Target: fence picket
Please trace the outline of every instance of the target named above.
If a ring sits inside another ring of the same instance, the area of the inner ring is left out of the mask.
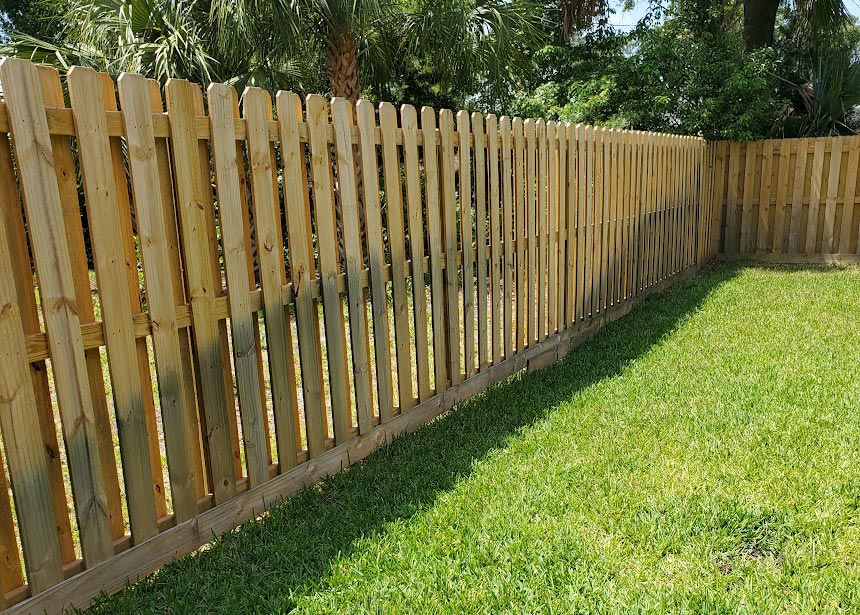
[[[122,139],[117,136],[108,136],[115,185],[119,188],[115,194],[120,221],[119,229],[125,256],[125,266],[129,300],[133,318],[144,315],[140,291],[140,277],[132,209],[129,196],[125,154]],[[148,385],[153,380],[149,364],[149,353],[145,339],[136,339],[135,346],[137,355],[138,375],[143,405],[143,414],[148,433],[153,436],[147,438],[150,470],[156,506],[156,516],[160,519],[167,515],[166,497],[159,444],[158,439],[155,435],[159,430],[152,388]],[[112,113],[118,112],[115,86],[110,76],[105,73],[98,73],[102,88],[105,112]]]
[[[478,324],[477,328],[478,338],[478,371],[484,371],[489,365],[488,329],[487,280],[488,257],[487,250],[488,241],[487,232],[487,190],[486,155],[487,145],[484,133],[484,124],[482,114],[473,112],[471,118],[474,146],[475,204],[475,233],[477,278],[476,293]]]
[[[564,330],[571,324],[575,287],[575,280],[573,255],[574,245],[572,240],[574,236],[573,221],[569,212],[571,197],[575,190],[575,173],[571,173],[569,168],[572,163],[569,158],[569,149],[571,130],[570,123],[560,122],[556,125],[558,154],[557,175],[558,251],[557,261],[559,286],[558,295],[557,320],[559,332]]]
[[[238,97],[234,88],[221,84],[211,84],[207,91],[213,160],[223,247],[224,267],[226,274],[232,335],[233,363],[235,370],[249,484],[254,487],[268,480],[268,445],[264,425],[266,419],[260,394],[260,377],[257,360],[259,350],[253,329],[249,292],[252,280],[248,276],[247,252],[250,247],[245,244],[243,213],[247,208],[242,195],[238,167],[245,162],[238,157],[234,132],[234,120],[238,113]]]
[[[161,197],[162,191],[149,103],[149,84],[139,75],[123,74],[118,81],[129,152],[129,171],[134,197],[147,292],[148,312],[154,325],[152,335],[170,475],[173,510],[177,522],[183,522],[198,513],[197,497],[199,492],[197,481],[202,480],[194,463],[197,434],[190,431],[191,422],[188,415],[194,409],[187,406],[187,398],[182,386],[184,373],[176,320],[176,306],[179,302],[173,292],[164,214]]]
[[[845,254],[851,253],[852,237],[859,244],[857,235],[860,231],[854,224],[855,210],[855,203],[858,172],[860,172],[860,137],[852,137],[848,143],[849,153],[846,168],[846,175],[843,198],[843,205],[838,252]]]
[[[510,358],[514,352],[515,344],[514,340],[516,311],[512,305],[512,298],[516,292],[514,286],[516,257],[515,246],[516,238],[515,231],[516,227],[513,220],[516,207],[512,181],[513,169],[511,122],[509,117],[503,116],[500,121],[501,146],[502,156],[501,164],[502,200],[502,224],[504,260],[503,265],[503,318],[502,327],[504,354],[505,359]]]
[[[582,221],[584,236],[584,251],[579,260],[583,265],[583,285],[584,301],[580,320],[587,320],[593,314],[594,294],[594,287],[593,272],[595,260],[595,222],[596,200],[595,164],[596,132],[591,126],[586,126],[584,136],[586,152],[585,197],[580,203],[580,207],[584,213]]]
[[[185,399],[187,427],[193,441],[191,453],[198,499],[211,492],[211,477],[208,473],[204,459],[204,438],[202,426],[206,419],[201,415],[202,409],[198,407],[198,390],[199,380],[196,376],[193,364],[191,333],[189,326],[177,329],[182,375],[182,393]],[[160,180],[162,212],[164,221],[166,250],[170,268],[170,282],[173,288],[173,294],[178,304],[187,305],[185,278],[180,253],[180,243],[168,139],[166,135],[155,139],[155,154]],[[151,112],[157,116],[163,115],[165,110],[159,83],[151,79],[147,79]]]
[[[595,245],[594,258],[596,270],[593,271],[593,282],[592,315],[602,313],[606,310],[604,302],[606,286],[607,254],[608,234],[607,213],[609,189],[609,173],[608,173],[610,149],[608,145],[608,134],[605,128],[601,127],[595,130],[596,136],[595,165],[595,219],[594,223]]]
[[[194,345],[205,419],[206,451],[215,503],[220,503],[234,496],[237,475],[235,460],[238,453],[234,439],[235,411],[232,388],[225,380],[225,340],[215,315],[215,300],[221,287],[220,275],[216,280],[212,262],[216,254],[211,241],[215,223],[208,215],[213,207],[209,172],[208,149],[196,136],[195,117],[202,114],[202,96],[199,87],[183,80],[169,80],[166,86],[167,109],[171,119],[171,145],[173,154],[177,208],[180,222],[185,271],[192,313]]]
[[[536,261],[537,269],[537,290],[536,294],[537,308],[537,341],[542,342],[546,336],[547,312],[547,234],[548,230],[547,211],[547,137],[546,126],[544,120],[537,120],[536,125],[537,151],[537,188],[536,211],[536,233],[537,255]]]
[[[416,358],[418,397],[419,401],[426,401],[430,396],[426,285],[424,281],[424,247],[423,220],[419,164],[418,157],[418,132],[417,115],[414,107],[404,104],[401,108],[401,122],[403,133],[403,146],[407,203],[407,220],[410,250],[412,288],[414,333],[416,342]],[[360,255],[360,242],[357,250]]]
[[[51,145],[54,158],[54,167],[63,213],[63,226],[65,231],[79,320],[82,325],[96,322],[91,286],[76,175],[76,166],[70,137],[51,134]],[[113,538],[117,539],[125,534],[117,467],[111,428],[111,409],[108,404],[101,358],[98,349],[86,349],[85,359],[96,427],[95,428],[102,471],[102,478],[107,500]],[[45,105],[65,108],[65,100],[59,74],[54,68],[39,66],[37,70],[39,77]],[[64,562],[71,562],[75,557],[66,507],[64,502],[61,511],[57,511],[58,523]],[[56,433],[53,414],[47,418],[44,430]],[[38,321],[34,303],[32,310],[25,310],[24,315],[29,312]],[[60,494],[58,487],[55,493],[65,498],[65,493]],[[60,463],[59,453],[56,458],[56,464]]]
[[[825,140],[820,139],[815,142],[811,175],[810,197],[805,242],[805,254],[811,254],[815,252],[817,244],[819,221],[819,212],[823,175],[825,151]]]
[[[537,265],[537,205],[537,159],[537,127],[535,121],[527,118],[524,123],[525,138],[526,142],[525,167],[526,194],[524,223],[525,258],[527,265],[525,280],[526,287],[524,312],[525,324],[526,348],[531,347],[538,338],[537,331],[537,319],[538,313],[536,301]]]
[[[526,274],[526,227],[525,168],[526,164],[525,147],[525,135],[523,121],[519,118],[514,118],[512,123],[514,162],[514,209],[516,258],[516,279],[514,283],[514,289],[516,312],[514,334],[515,343],[514,351],[518,353],[525,349],[524,340],[528,330],[525,321],[527,310],[525,296],[527,283]]]
[[[773,168],[772,170],[773,152],[773,148],[774,144],[773,140],[766,140],[763,145],[762,150],[762,165],[759,204],[757,237],[755,247],[755,252],[762,252],[768,244],[768,239],[770,232],[770,205]]]
[[[451,386],[458,384],[463,380],[460,368],[459,285],[459,269],[457,261],[457,239],[456,200],[453,114],[447,108],[439,111],[440,151],[441,158],[442,200],[441,206],[445,256],[445,285],[448,362],[448,372]]]
[[[0,422],[19,520],[20,534],[27,565],[28,580],[34,591],[41,591],[63,580],[60,546],[55,526],[49,469],[43,447],[34,391],[26,359],[27,355],[23,328],[14,280],[8,267],[3,267],[0,273],[0,304],[3,308],[0,324],[0,358],[4,362],[0,375]],[[0,215],[0,262],[12,263],[4,218]],[[12,81],[7,79],[11,72],[2,71],[3,83],[7,89]],[[16,546],[13,538],[10,547]]]
[[[652,253],[654,266],[652,280],[652,284],[657,284],[664,278],[666,254],[664,250],[665,244],[664,238],[666,229],[665,216],[667,204],[667,188],[666,184],[668,175],[667,135],[658,135],[656,139],[657,143],[657,172],[655,176],[657,189],[654,216],[654,224],[655,230],[653,239],[654,243]]]
[[[50,139],[38,77],[33,66],[22,60],[6,58],[0,62],[0,73],[22,187],[46,328],[50,336],[56,392],[61,412],[81,541],[87,562],[98,562],[113,554],[110,521],[108,517],[93,407],[90,395],[71,271],[68,261],[68,248],[62,226],[62,209],[54,170]],[[19,522],[29,579],[34,591],[41,591],[62,579],[55,529],[44,532],[45,516],[50,516],[51,504],[38,486],[38,491],[23,497],[31,497],[33,521]],[[4,327],[4,351],[10,354],[6,399],[16,400],[15,390],[20,387],[25,392],[19,406],[10,403],[10,418],[23,412],[35,417],[35,403],[29,400],[30,384],[23,385],[22,375],[12,367],[22,352],[18,335],[18,312],[12,280],[6,282],[3,303],[14,306]],[[38,461],[19,457],[21,472],[28,473],[32,467],[43,477]],[[30,445],[33,435],[23,435],[22,445]]]
[[[468,111],[462,110],[456,114],[458,139],[457,153],[459,165],[458,186],[460,221],[460,249],[462,260],[463,330],[465,374],[467,378],[475,374],[475,289],[474,276],[472,218],[472,149],[470,143],[471,130]]]
[[[490,273],[489,277],[490,289],[490,338],[491,354],[490,358],[492,365],[498,364],[501,360],[504,351],[501,339],[501,329],[505,326],[502,315],[503,310],[500,295],[503,291],[502,284],[502,255],[500,211],[499,156],[498,123],[495,115],[489,114],[486,119],[487,154],[489,169],[489,222],[490,244]],[[509,334],[505,333],[506,339]]]
[[[624,266],[622,292],[622,299],[626,300],[632,298],[632,282],[633,250],[634,199],[636,192],[636,180],[637,176],[636,161],[636,131],[625,131],[626,155],[625,162],[626,166],[625,197],[624,209],[625,211],[623,252],[624,256]]]
[[[599,310],[602,314],[609,308],[611,297],[612,236],[611,231],[613,223],[612,219],[614,194],[613,184],[614,166],[613,152],[614,140],[613,129],[601,128],[602,152],[601,181],[601,191],[600,238],[600,277]]]
[[[615,227],[616,231],[615,252],[615,270],[613,292],[613,304],[617,304],[624,300],[624,285],[626,266],[625,242],[626,238],[626,219],[627,215],[626,202],[628,192],[627,181],[629,170],[628,159],[627,130],[618,130],[616,134],[618,155],[616,164],[617,170],[616,218]]]
[[[343,307],[337,282],[340,267],[337,246],[337,227],[335,215],[330,145],[325,132],[329,129],[328,116],[328,104],[320,95],[307,95],[306,102],[309,153],[314,202],[314,210],[317,234],[332,239],[317,243],[322,291],[325,337],[327,353],[332,421],[335,443],[339,444],[348,439],[352,425],[350,388],[349,383]]]
[[[590,178],[588,171],[589,162],[587,152],[588,143],[587,138],[589,129],[578,123],[575,127],[575,138],[577,152],[576,159],[577,197],[575,201],[571,199],[570,207],[571,219],[576,218],[576,256],[574,260],[576,275],[575,308],[571,322],[575,324],[584,318],[586,307],[586,301],[590,296],[590,291],[586,287],[585,272],[588,264],[585,259],[586,253],[586,213],[588,209],[589,202],[587,198]]]
[[[558,239],[559,227],[558,202],[559,188],[558,143],[557,127],[555,122],[551,121],[546,123],[547,159],[546,171],[547,179],[547,224],[548,242],[547,265],[548,269],[547,280],[548,321],[547,334],[552,336],[559,329],[558,322],[559,294],[563,297],[564,291],[563,284],[564,276],[558,276],[560,247]]]
[[[356,403],[356,413],[359,433],[367,433],[372,427],[372,410],[373,406],[366,303],[364,289],[360,282],[363,263],[359,220],[357,182],[350,131],[352,126],[353,106],[344,98],[333,98],[331,104],[331,110],[336,154],[341,214],[343,223],[343,233],[348,291],[348,308]],[[426,329],[423,338],[426,346]],[[407,165],[407,182],[409,175],[409,170]]]
[[[447,333],[445,314],[446,306],[445,283],[442,261],[444,253],[442,239],[443,228],[440,197],[439,152],[436,142],[436,122],[435,111],[428,107],[423,107],[421,113],[421,126],[423,141],[422,149],[424,166],[425,202],[427,213],[427,234],[429,247],[431,282],[431,307],[432,317],[435,391],[438,393],[447,388],[449,382],[447,373],[448,357],[446,338]],[[387,360],[382,365],[389,365],[390,372],[390,364]],[[370,142],[373,136],[368,133]],[[379,233],[381,237],[381,221]],[[381,366],[378,371],[385,369]]]
[[[13,283],[18,312],[24,336],[41,331],[34,290],[34,284],[25,229],[8,137],[4,135],[0,141],[0,228],[0,243],[5,243],[10,265],[7,269]],[[66,562],[65,545],[71,546],[71,557],[75,557],[71,533],[63,533],[70,526],[52,404],[51,400],[46,361],[29,362],[28,368],[33,389],[40,439],[39,445],[46,468],[51,497],[51,507],[56,525],[56,532],[62,559]],[[0,548],[5,557],[0,558],[0,580],[4,593],[21,586],[24,582],[19,548],[15,532],[12,504],[9,494],[9,482],[4,469],[0,474]],[[7,330],[7,335],[17,336],[13,327]],[[31,427],[23,427],[23,433],[28,437]],[[31,421],[34,414],[29,414],[26,420]],[[7,455],[17,453],[11,450]]]
[[[830,162],[825,207],[824,224],[821,253],[835,253],[834,247],[835,227],[838,191],[840,183],[840,175],[842,155],[842,141],[836,138],[830,138],[831,147]]]
[[[308,457],[312,459],[323,453],[327,434],[327,424],[323,392],[322,364],[318,307],[312,293],[311,282],[317,278],[313,247],[311,213],[308,196],[308,182],[306,174],[306,153],[299,140],[298,125],[302,117],[301,101],[296,94],[289,92],[279,92],[276,99],[283,171],[284,205],[286,213],[291,275],[295,298],[296,323],[304,404]]]
[[[607,261],[606,265],[607,271],[607,284],[605,304],[607,309],[615,303],[617,257],[616,242],[618,236],[617,232],[619,196],[618,191],[619,159],[618,139],[619,133],[615,128],[609,130],[609,179],[607,183],[608,195],[607,203],[608,237]]]
[[[269,140],[267,123],[273,119],[271,96],[260,88],[246,88],[243,94],[243,114],[248,131],[247,142],[251,181],[252,201],[257,237],[257,256],[262,296],[272,400],[279,468],[281,474],[297,464],[297,452],[301,445],[292,336],[289,320],[289,309],[284,306],[281,295],[286,279],[284,260],[284,242],[273,147]]]
[[[394,307],[395,339],[400,413],[408,410],[413,404],[408,306],[406,283],[405,229],[403,211],[400,157],[396,140],[397,118],[394,106],[384,102],[379,107],[380,127],[382,131],[383,161],[389,245],[391,258],[392,292]]]
[[[789,253],[795,254],[799,251],[800,241],[800,232],[801,218],[803,207],[804,187],[806,175],[806,171],[808,148],[808,140],[802,139],[796,142],[796,157],[794,171],[794,177],[789,230],[788,249]],[[726,252],[731,253],[733,250],[727,245]]]
[[[653,157],[650,178],[650,186],[648,226],[648,237],[646,269],[648,274],[646,279],[648,287],[653,286],[659,278],[660,256],[658,252],[659,246],[659,218],[661,206],[661,197],[663,157],[662,136],[651,132]]]

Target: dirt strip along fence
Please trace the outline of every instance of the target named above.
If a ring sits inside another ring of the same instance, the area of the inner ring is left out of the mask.
[[[690,275],[714,254],[717,217],[709,199],[715,153],[702,139],[426,108],[334,100],[247,88],[240,98],[229,86],[172,80],[165,86],[128,73],[116,80],[87,68],[71,68],[64,87],[56,70],[9,58],[0,63],[0,390],[3,462],[0,474],[0,580],[7,613],[55,611],[116,590],[263,512],[269,505],[367,456],[380,446],[524,368],[535,369],[557,360],[650,294]]]
[[[860,137],[827,137],[744,142],[718,142],[707,147],[715,150],[714,178],[714,199],[719,217],[719,244],[715,248],[723,258],[753,259],[780,262],[860,262],[860,207],[855,207],[860,191],[858,176],[860,169]]]

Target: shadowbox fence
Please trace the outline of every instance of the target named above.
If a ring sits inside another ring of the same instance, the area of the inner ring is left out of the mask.
[[[715,153],[714,198],[720,218],[720,232],[713,237],[720,243],[712,248],[726,258],[756,259],[779,262],[860,262],[860,207],[855,207],[860,191],[857,174],[860,169],[860,137],[829,137],[745,142],[719,142],[708,146]]]
[[[113,591],[253,517],[278,500],[361,459],[391,438],[414,428],[523,368],[536,369],[559,358],[650,293],[695,272],[697,264],[712,257],[710,190],[713,152],[696,138],[433,110],[306,97],[247,88],[240,99],[231,87],[212,83],[205,94],[189,81],[170,80],[164,89],[138,75],[108,76],[77,66],[68,73],[68,108],[57,71],[7,58],[0,63],[0,322],[0,421],[4,459],[0,478],[0,576],[7,613],[55,611]]]

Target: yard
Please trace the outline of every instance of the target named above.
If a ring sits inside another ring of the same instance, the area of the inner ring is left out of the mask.
[[[189,612],[498,613],[701,613],[850,612],[860,607],[860,267],[750,267],[733,264],[677,285],[601,331],[597,338],[541,372],[513,377],[338,475],[276,507],[259,522],[251,522],[123,592],[100,600],[90,610],[103,613]]]

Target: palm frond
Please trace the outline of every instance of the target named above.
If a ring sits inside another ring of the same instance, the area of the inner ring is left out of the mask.
[[[797,15],[796,27],[798,35],[802,37],[825,38],[845,27],[848,22],[849,14],[843,0],[795,0]]]

